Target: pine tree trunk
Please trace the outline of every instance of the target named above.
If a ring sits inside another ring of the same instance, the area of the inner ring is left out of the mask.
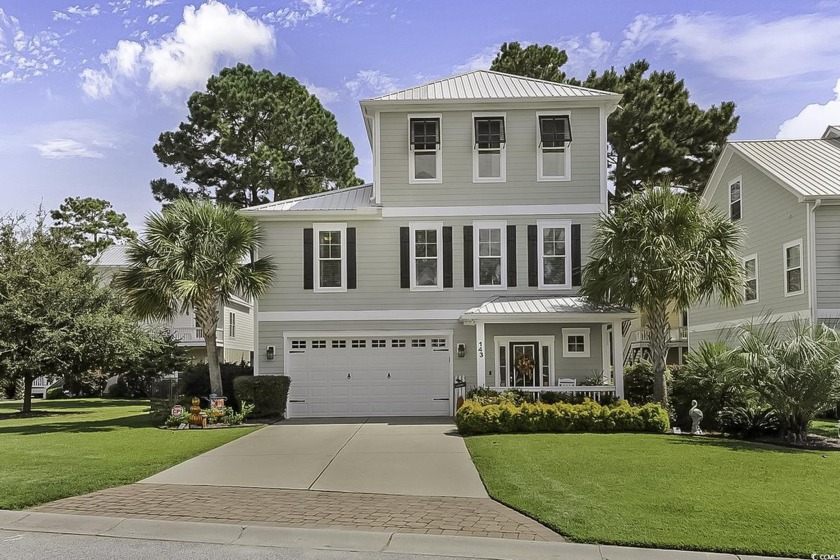
[[[23,403],[22,412],[27,413],[31,412],[32,396],[32,392],[33,376],[29,371],[24,374],[24,386]]]
[[[648,327],[650,331],[650,348],[654,377],[654,400],[667,407],[668,395],[665,375],[666,367],[667,346],[670,335],[670,326],[667,319],[667,309],[665,305],[660,305],[644,310],[648,320]]]

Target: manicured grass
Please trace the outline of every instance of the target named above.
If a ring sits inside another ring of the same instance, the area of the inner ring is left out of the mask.
[[[822,420],[816,420],[812,421],[809,431],[810,433],[827,437],[838,438],[838,424],[836,420]]]
[[[6,414],[19,411],[20,402],[0,401],[0,509],[21,509],[58,499],[134,482],[251,432],[254,428],[172,431],[159,429],[151,424],[148,413],[148,402],[134,400],[74,399],[51,401],[33,401],[33,410],[46,411],[56,415],[47,417],[11,418]]]
[[[723,439],[639,434],[527,434],[475,436],[465,441],[491,496],[534,518],[575,541],[776,555],[807,555],[840,551],[840,452],[812,452]]]

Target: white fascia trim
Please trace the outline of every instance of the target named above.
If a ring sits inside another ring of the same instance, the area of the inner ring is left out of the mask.
[[[259,222],[276,221],[295,221],[297,222],[321,219],[333,220],[339,218],[357,220],[377,220],[381,219],[381,207],[364,207],[351,210],[284,210],[280,211],[276,210],[259,211],[249,212],[248,215],[255,217]]]
[[[506,156],[507,134],[507,120],[505,112],[473,112],[470,123],[472,128],[473,176],[473,183],[501,183],[506,182]],[[501,117],[503,120],[503,125],[505,132],[505,142],[499,147],[500,155],[500,177],[487,177],[483,178],[478,176],[478,156],[479,152],[476,141],[475,134],[475,119],[484,117]]]
[[[407,330],[402,329],[400,330],[346,330],[316,331],[284,331],[284,336],[291,338],[324,338],[347,337],[370,337],[409,336],[415,335],[420,336],[429,336],[452,337],[453,330],[429,330],[425,329]]]
[[[496,206],[457,206],[435,207],[404,207],[382,208],[382,218],[442,217],[506,216],[563,215],[591,214],[598,215],[606,212],[606,207],[601,204],[569,204],[567,205],[526,205]]]
[[[417,320],[458,320],[463,314],[465,310],[455,309],[438,309],[404,310],[393,309],[387,310],[330,311],[297,311],[275,312],[259,312],[259,320],[266,322],[284,322],[327,321],[333,322],[338,321],[373,321],[377,320],[390,321]]]
[[[407,115],[408,129],[408,180],[409,184],[442,184],[442,131],[443,125],[441,113],[410,113]],[[438,119],[438,133],[440,141],[436,150],[436,178],[432,179],[418,179],[414,177],[415,171],[414,149],[411,145],[411,119],[421,119],[419,118]]]
[[[443,240],[442,238],[443,222],[409,222],[410,235],[409,239],[410,257],[410,291],[443,291]],[[419,230],[432,230],[436,231],[436,249],[437,283],[433,286],[417,286],[416,282],[417,278],[416,273],[416,240],[415,232]]]
[[[540,147],[541,139],[540,116],[568,116],[571,129],[571,119],[572,115],[570,111],[566,110],[559,110],[557,111],[537,111],[535,116],[536,120],[536,148],[537,170],[537,182],[563,182],[571,180],[571,145],[565,146],[564,150],[565,162],[564,166],[566,173],[562,176],[543,176],[543,167],[542,148]],[[603,115],[603,107],[601,107],[598,112]]]
[[[814,323],[817,319],[817,292],[816,285],[817,281],[816,262],[816,210],[822,203],[822,199],[806,203],[806,223],[807,237],[808,259],[808,277],[809,299],[811,310],[811,322]]]
[[[743,194],[744,190],[743,185],[742,176],[740,175],[728,181],[728,200],[727,198],[728,215],[731,222],[732,220],[732,186],[738,182],[739,188],[739,197],[738,201],[740,205],[740,211],[741,215],[738,219],[739,221],[743,219],[744,210],[743,199]]]
[[[640,314],[628,313],[520,313],[504,314],[464,313],[460,318],[462,323],[469,325],[479,321],[488,324],[520,324],[541,323],[564,324],[572,323],[581,324],[612,324],[619,321],[638,319]]]
[[[474,221],[472,225],[473,227],[473,258],[474,290],[480,291],[489,290],[507,290],[507,241],[506,237],[507,229],[507,221]],[[500,275],[501,285],[480,285],[479,279],[480,275],[479,232],[480,229],[500,229],[501,256]]]
[[[702,324],[689,326],[689,333],[696,332],[703,332],[728,329],[753,322],[762,324],[775,321],[784,322],[791,321],[799,319],[806,320],[810,318],[810,310],[804,308],[803,310],[777,314],[767,316],[760,315],[747,318],[737,319],[715,323]]]
[[[600,168],[601,196],[600,200],[602,205],[606,207],[608,199],[608,175],[607,170],[608,166],[607,157],[607,121],[608,113],[604,105],[599,108],[599,156]]]
[[[730,161],[734,150],[729,143],[724,148],[717,162],[701,196],[701,204],[705,207],[709,207],[712,199],[717,189],[722,180],[722,176]]]
[[[347,223],[313,223],[313,291],[316,293],[338,293],[347,291]],[[319,265],[320,261],[319,233],[323,231],[341,231],[341,242],[340,246],[341,256],[341,287],[320,287],[320,269]]]
[[[742,266],[744,269],[745,277],[744,275],[745,285],[742,291],[744,298],[744,305],[751,305],[759,302],[760,298],[759,287],[759,262],[757,252],[752,254],[741,257]],[[746,278],[746,261],[755,260],[756,299],[748,301],[746,299],[746,282],[749,278]]]
[[[591,353],[590,346],[590,328],[565,328],[561,330],[562,334],[563,348],[563,358],[589,358]],[[584,336],[584,352],[573,352],[568,350],[568,339],[572,336]]]
[[[558,290],[571,289],[571,228],[572,224],[570,220],[537,220],[538,236],[538,290]],[[544,240],[543,230],[547,228],[564,228],[564,260],[566,284],[545,284],[543,275],[544,269],[543,261],[544,253],[543,238]]]
[[[784,244],[782,250],[783,278],[783,292],[786,297],[792,297],[804,294],[805,280],[803,277],[805,270],[805,266],[803,262],[804,258],[802,239],[801,238]],[[799,253],[800,263],[798,268],[800,269],[800,279],[801,289],[794,292],[788,292],[787,279],[787,274],[788,270],[787,263],[787,249],[795,246],[799,246]]]
[[[376,111],[374,115],[374,137],[375,137],[373,153],[374,167],[374,175],[373,179],[374,185],[374,197],[376,205],[381,203],[381,123],[380,112]]]

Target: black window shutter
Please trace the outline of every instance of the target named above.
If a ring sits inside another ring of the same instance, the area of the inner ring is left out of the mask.
[[[400,284],[401,288],[410,288],[410,244],[410,234],[409,227],[400,227]]]
[[[538,254],[537,256],[538,246],[537,239],[538,231],[536,225],[528,225],[528,282],[530,287],[538,286]]]
[[[582,277],[581,260],[581,224],[572,224],[571,229],[571,268],[572,286],[580,286]]]
[[[507,283],[508,287],[515,287],[517,284],[517,275],[516,238],[516,225],[508,225],[506,234],[507,254]]]
[[[464,287],[471,288],[474,286],[473,257],[473,227],[468,225],[464,227]]]
[[[313,270],[314,266],[313,261],[314,256],[313,243],[313,228],[305,228],[303,232],[303,277],[304,289],[313,289]]]
[[[346,229],[347,267],[347,289],[357,289],[357,274],[356,251],[356,227],[350,227]]]
[[[450,226],[444,226],[442,230],[443,244],[443,288],[453,288],[453,278],[452,227]]]

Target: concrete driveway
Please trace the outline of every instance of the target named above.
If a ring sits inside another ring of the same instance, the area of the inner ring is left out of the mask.
[[[361,418],[363,419],[292,420],[269,426],[148,478],[141,483],[296,489],[423,496],[488,497],[463,441],[457,434],[454,424],[447,419],[407,418]]]

